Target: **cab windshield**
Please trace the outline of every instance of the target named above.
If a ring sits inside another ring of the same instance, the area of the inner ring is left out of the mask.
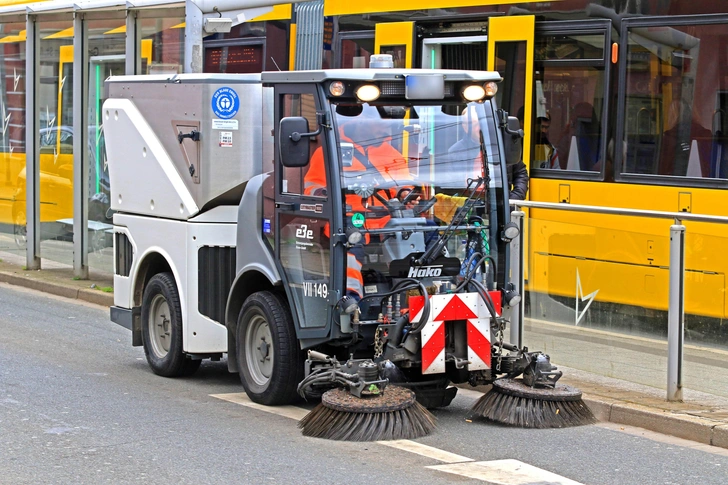
[[[497,198],[503,198],[503,183],[493,107],[489,101],[483,103],[410,106],[379,104],[333,104],[338,141],[341,184],[346,228],[357,228],[363,235],[361,246],[351,249],[361,267],[365,295],[373,291],[381,291],[380,283],[390,284],[398,278],[413,277],[437,285],[454,278],[467,269],[463,265],[475,246],[481,254],[493,256],[491,223],[495,223]]]

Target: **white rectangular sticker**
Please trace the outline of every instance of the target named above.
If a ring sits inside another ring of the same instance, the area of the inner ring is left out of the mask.
[[[232,147],[233,145],[233,141],[232,137],[233,133],[229,131],[220,132],[219,146],[222,147]]]
[[[234,119],[227,120],[217,119],[212,119],[212,130],[238,130],[238,120]]]

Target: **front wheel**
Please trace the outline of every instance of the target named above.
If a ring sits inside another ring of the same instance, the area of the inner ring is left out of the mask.
[[[303,379],[303,354],[298,344],[289,307],[280,297],[268,291],[262,291],[253,294],[247,298],[240,312],[236,332],[236,348],[239,373],[242,384],[249,398],[256,403],[267,405],[276,405],[289,404],[297,399],[296,385]]]
[[[191,375],[199,368],[201,361],[188,359],[183,350],[183,332],[180,299],[173,275],[168,272],[158,274],[151,278],[144,291],[141,316],[142,320],[142,341],[147,360],[154,373],[166,377],[174,377]]]

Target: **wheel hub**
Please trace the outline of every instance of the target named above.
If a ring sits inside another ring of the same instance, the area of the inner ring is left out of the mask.
[[[265,337],[261,337],[261,343],[258,347],[258,350],[261,358],[261,362],[263,362],[268,358],[269,354],[269,346],[267,342],[265,341]]]

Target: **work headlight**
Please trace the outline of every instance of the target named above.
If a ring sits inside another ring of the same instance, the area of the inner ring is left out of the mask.
[[[373,84],[365,84],[360,86],[356,90],[356,94],[357,98],[363,102],[370,102],[376,100],[380,95],[380,90],[378,86]]]
[[[479,101],[485,97],[486,93],[485,88],[482,86],[477,84],[473,84],[465,87],[462,91],[462,95],[464,99],[470,102]]]
[[[341,96],[343,95],[345,91],[345,87],[342,81],[333,81],[329,86],[329,91],[332,96],[337,96],[335,97]]]

